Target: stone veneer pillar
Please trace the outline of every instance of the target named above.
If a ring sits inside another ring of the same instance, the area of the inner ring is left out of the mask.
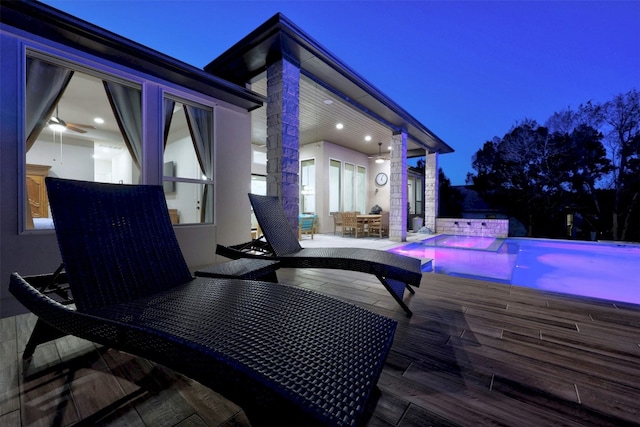
[[[393,241],[406,241],[407,233],[406,222],[407,224],[407,205],[408,201],[407,194],[407,171],[406,156],[407,146],[406,142],[407,134],[405,130],[397,134],[393,134],[391,145],[390,174],[390,208],[389,231],[389,239]]]
[[[271,196],[278,196],[282,203],[286,215],[297,236],[299,205],[299,103],[300,69],[298,65],[290,62],[286,59],[281,59],[268,67],[267,72],[267,194]]]
[[[439,186],[438,177],[438,153],[427,153],[425,161],[424,209],[425,213],[425,226],[436,232],[436,226],[438,211],[438,200],[439,196],[438,191]]]

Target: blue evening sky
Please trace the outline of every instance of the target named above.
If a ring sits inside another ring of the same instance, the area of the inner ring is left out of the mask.
[[[542,125],[552,113],[590,101],[605,102],[617,94],[640,88],[640,1],[307,1],[125,0],[45,0],[49,5],[197,67],[203,67],[276,13],[280,12],[415,117],[457,151],[440,157],[440,165],[454,185],[462,185],[471,169],[472,156],[488,140],[505,134],[512,126],[526,118],[535,119]]]

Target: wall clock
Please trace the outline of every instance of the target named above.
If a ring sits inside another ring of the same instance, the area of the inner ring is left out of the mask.
[[[376,184],[380,186],[384,186],[387,183],[388,179],[387,175],[386,174],[381,172],[376,175],[375,180]]]

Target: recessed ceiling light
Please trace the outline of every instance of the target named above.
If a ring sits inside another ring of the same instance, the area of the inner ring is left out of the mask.
[[[324,101],[323,99],[323,103],[329,105],[333,103],[334,101],[330,99],[325,99]]]
[[[337,129],[343,129],[344,125],[341,123],[337,123],[336,126]]]
[[[94,117],[94,122],[98,124],[104,124],[104,119],[97,117],[95,119]]]
[[[371,141],[372,137],[370,135],[366,135],[365,137],[365,141]]]

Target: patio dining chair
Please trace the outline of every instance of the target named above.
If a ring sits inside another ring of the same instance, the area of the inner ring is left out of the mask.
[[[267,258],[280,261],[280,268],[316,268],[348,270],[374,274],[393,298],[410,317],[412,312],[403,300],[405,289],[414,294],[414,287],[419,287],[422,277],[422,263],[420,259],[380,250],[365,248],[302,248],[286,216],[278,197],[249,194],[250,201],[257,220],[263,230],[263,237],[247,243],[229,246],[217,245],[216,252],[220,255],[231,259],[250,258]],[[343,226],[347,227],[347,213],[343,212]]]
[[[395,321],[357,306],[311,291],[275,283],[223,278],[193,278],[182,254],[168,212],[162,186],[105,184],[47,178],[46,183],[60,251],[70,292],[75,305],[63,305],[36,285],[50,278],[22,276],[14,272],[10,278],[9,291],[48,328],[53,338],[69,334],[148,359],[190,377],[240,405],[253,425],[329,425],[352,426],[364,424],[377,395],[376,384],[393,340],[396,327]]]
[[[342,235],[344,235],[344,230],[343,226],[342,213],[341,211],[337,211],[333,212],[330,212],[330,214],[333,218],[334,224],[334,235],[336,234],[337,230],[338,226],[339,227]]]
[[[388,235],[389,221],[389,211],[382,211],[379,218],[369,221],[368,226],[369,235],[376,235],[381,238],[385,235]]]
[[[348,234],[353,234],[356,239],[359,232],[362,236],[365,232],[364,228],[364,224],[357,219],[358,212],[352,211],[347,212],[343,212],[343,227]]]

